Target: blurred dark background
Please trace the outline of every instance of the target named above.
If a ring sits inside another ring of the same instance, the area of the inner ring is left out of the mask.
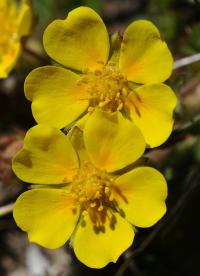
[[[116,264],[110,264],[106,268],[99,270],[90,269],[79,263],[68,246],[52,251],[28,243],[26,235],[17,228],[12,218],[12,214],[0,215],[0,276],[29,276],[107,275],[160,276],[200,276],[200,239],[198,235],[200,231],[200,97],[200,61],[186,66],[182,67],[174,71],[168,83],[175,91],[179,100],[175,114],[175,129],[171,137],[163,146],[147,152],[149,163],[163,172],[168,181],[169,195],[167,200],[168,210],[167,215],[154,227],[147,229],[137,229],[137,233],[133,247],[121,257]],[[111,34],[117,31],[122,32],[131,21],[143,18],[153,21],[157,26],[172,52],[175,60],[200,53],[200,1],[195,0],[86,0],[32,0],[34,19],[32,35],[24,41],[24,52],[17,66],[6,80],[0,80],[0,207],[12,203],[26,186],[17,180],[11,170],[11,159],[16,150],[20,148],[25,131],[35,124],[31,112],[30,103],[24,98],[23,85],[26,76],[34,68],[47,64],[51,62],[43,51],[42,40],[42,34],[49,22],[56,18],[64,18],[70,10],[82,5],[94,8],[103,18]]]

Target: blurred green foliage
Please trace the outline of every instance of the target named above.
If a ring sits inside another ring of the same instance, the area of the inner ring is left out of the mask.
[[[46,24],[49,19],[53,16],[54,11],[54,7],[55,1],[53,0],[36,0],[32,1],[32,2],[34,14],[37,18],[38,22],[37,23],[38,27],[42,28],[40,26]]]

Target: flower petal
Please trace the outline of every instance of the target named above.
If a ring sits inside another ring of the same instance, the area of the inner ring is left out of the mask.
[[[162,82],[166,80],[170,75],[172,71],[173,61],[171,54],[166,43],[162,39],[158,30],[152,23],[146,20],[139,20],[129,25],[125,32],[122,44],[119,65],[122,72],[128,79],[137,83],[151,83]]]
[[[13,213],[15,221],[20,228],[24,231],[28,232],[28,236],[29,240],[50,249],[54,249],[59,247],[63,245],[70,237],[75,227],[79,217],[79,207],[76,206],[73,197],[68,193],[61,189],[48,189],[34,189],[26,192],[21,195],[17,200],[15,204]]]
[[[17,19],[18,21],[18,34],[21,38],[21,36],[25,36],[29,34],[31,30],[32,20],[32,14],[30,6],[26,2],[23,2],[20,8],[19,14]]]
[[[133,123],[122,116],[120,112],[116,112],[111,114],[99,111],[95,111],[88,119],[85,126],[84,133],[84,138],[85,144],[88,154],[95,166],[103,170],[110,172],[121,169],[137,160],[143,153],[145,148],[145,144],[144,139],[141,133],[137,127],[135,127]]]
[[[166,210],[165,200],[167,195],[167,188],[166,181],[162,174],[156,170],[152,168],[148,167],[139,167],[123,175],[116,179],[114,189],[113,195],[116,201],[121,212],[125,214],[125,218],[131,223],[136,226],[143,227],[149,227],[156,223],[161,217],[165,214]]]
[[[172,130],[173,126],[173,111],[176,105],[176,97],[174,93],[169,86],[162,84],[154,84],[150,85],[144,85],[136,88],[134,92],[129,94],[127,100],[126,105],[130,113],[130,116],[134,123],[141,131],[144,137],[146,142],[149,147],[154,147],[159,145],[166,141],[170,134]]]
[[[79,165],[78,160],[76,153],[68,139],[68,137],[63,133],[57,129],[38,125],[28,131],[25,137],[23,149],[18,152],[13,161],[13,169],[16,175],[22,180],[26,182],[38,184],[58,184],[70,182],[75,174],[77,169]]]
[[[98,14],[90,8],[86,7],[79,7],[70,12],[65,20],[56,20],[51,23],[47,28],[44,33],[43,41],[45,50],[46,50],[49,56],[59,63],[65,66],[73,69],[82,71],[87,68],[93,70],[100,67],[105,64],[108,58],[109,52],[109,37],[105,26],[102,20]]]
[[[0,66],[0,78],[7,78],[9,73],[10,73],[15,66],[21,54],[21,46],[20,42],[16,41],[18,42],[13,42],[12,44],[8,44],[8,46],[6,50],[1,53]]]
[[[25,95],[29,100],[33,101],[32,105],[32,109],[33,115],[36,120],[39,124],[47,124],[58,128],[62,128],[72,122],[76,119],[88,108],[87,92],[77,86],[77,82],[80,78],[78,75],[66,69],[60,67],[52,66],[45,66],[36,69],[31,72],[26,79],[25,84]]]
[[[84,217],[84,223],[79,224],[75,233],[73,244],[75,253],[77,257],[81,262],[90,267],[95,268],[101,268],[105,266],[110,262],[116,262],[120,255],[132,244],[134,237],[134,232],[132,226],[118,214],[114,213],[115,214],[110,214],[111,218],[106,217],[104,222],[100,225],[96,227],[91,220],[89,215]]]

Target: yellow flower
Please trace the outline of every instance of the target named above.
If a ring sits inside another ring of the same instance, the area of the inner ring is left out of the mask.
[[[16,0],[0,0],[0,19],[1,25],[0,48],[0,78],[6,78],[10,72],[15,66],[18,59],[21,53],[21,37],[29,34],[31,26],[32,18],[31,11],[30,7],[25,0],[20,0],[19,2]]]
[[[49,126],[38,125],[29,130],[26,136],[23,149],[15,156],[13,163],[13,168],[16,175],[24,181],[40,185],[31,185],[32,189],[22,194],[18,199],[14,207],[14,217],[18,226],[23,230],[28,232],[29,240],[48,248],[52,249],[62,246],[69,238],[78,259],[89,267],[100,268],[111,262],[116,262],[119,256],[132,244],[134,237],[134,226],[145,227],[151,226],[163,216],[166,210],[165,199],[167,195],[167,188],[165,178],[156,170],[149,167],[138,167],[125,172],[123,168],[135,161],[142,155],[145,147],[145,142],[139,130],[119,113],[107,114],[96,110],[87,122],[83,134],[75,128],[69,136],[57,129]],[[78,132],[73,135],[73,131]]]
[[[145,138],[147,146],[151,147],[158,146],[166,140],[172,131],[173,123],[173,110],[176,104],[176,98],[170,87],[161,83],[168,78],[172,70],[173,60],[170,52],[166,44],[161,38],[158,30],[151,22],[144,20],[136,21],[129,25],[124,34],[123,40],[118,34],[112,36],[111,43],[105,26],[99,15],[91,9],[86,7],[79,7],[69,13],[65,20],[56,20],[49,25],[45,31],[43,39],[45,48],[49,56],[66,68],[55,66],[47,66],[38,68],[32,71],[25,81],[25,95],[32,103],[32,113],[38,123],[47,124],[55,127],[62,128],[86,114],[87,111],[91,112],[97,108],[109,112],[120,111],[140,128]]]

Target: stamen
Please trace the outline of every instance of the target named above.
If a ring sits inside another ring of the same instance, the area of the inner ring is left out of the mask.
[[[105,189],[105,193],[107,196],[110,195],[110,188],[106,186]]]
[[[123,102],[122,102],[118,105],[117,110],[118,111],[120,111],[123,107]]]
[[[79,201],[80,199],[80,202],[85,202],[86,201],[86,197],[85,196],[81,196],[83,197],[80,197]]]
[[[122,94],[125,98],[126,97],[128,93],[127,89],[123,87],[122,90]]]
[[[98,208],[98,211],[102,211],[104,208],[103,204],[102,206],[101,204]]]
[[[107,112],[121,111],[124,107],[127,95],[131,92],[131,90],[128,85],[128,81],[122,76],[118,70],[116,65],[109,63],[108,65],[96,70],[93,72],[89,72],[89,70],[84,69],[84,76],[79,82],[78,80],[78,85],[83,85],[90,95],[90,105],[87,112],[92,112],[97,106],[101,109]]]
[[[113,193],[111,193],[109,197],[109,200],[112,201],[113,201],[114,197]]]
[[[83,210],[82,213],[83,217],[87,216],[88,215],[88,211],[87,210]]]
[[[99,199],[100,197],[100,192],[98,190],[95,194],[95,198]]]
[[[120,98],[120,92],[118,92],[117,91],[116,98]]]
[[[88,108],[88,112],[92,112],[96,109],[95,108],[91,106],[89,107]]]
[[[94,206],[95,208],[97,204],[95,203],[97,202],[92,202],[91,204],[90,202],[90,207],[94,208]]]
[[[106,100],[101,102],[99,102],[99,107],[103,107],[107,105],[111,100],[109,99]]]
[[[84,213],[89,212],[91,215],[91,212],[101,212],[105,207],[112,205],[109,198],[110,198],[113,181],[112,183],[111,178],[107,173],[96,168],[91,164],[92,163],[87,162],[82,165],[77,174],[74,178],[72,182],[72,194],[75,199],[80,205]]]

